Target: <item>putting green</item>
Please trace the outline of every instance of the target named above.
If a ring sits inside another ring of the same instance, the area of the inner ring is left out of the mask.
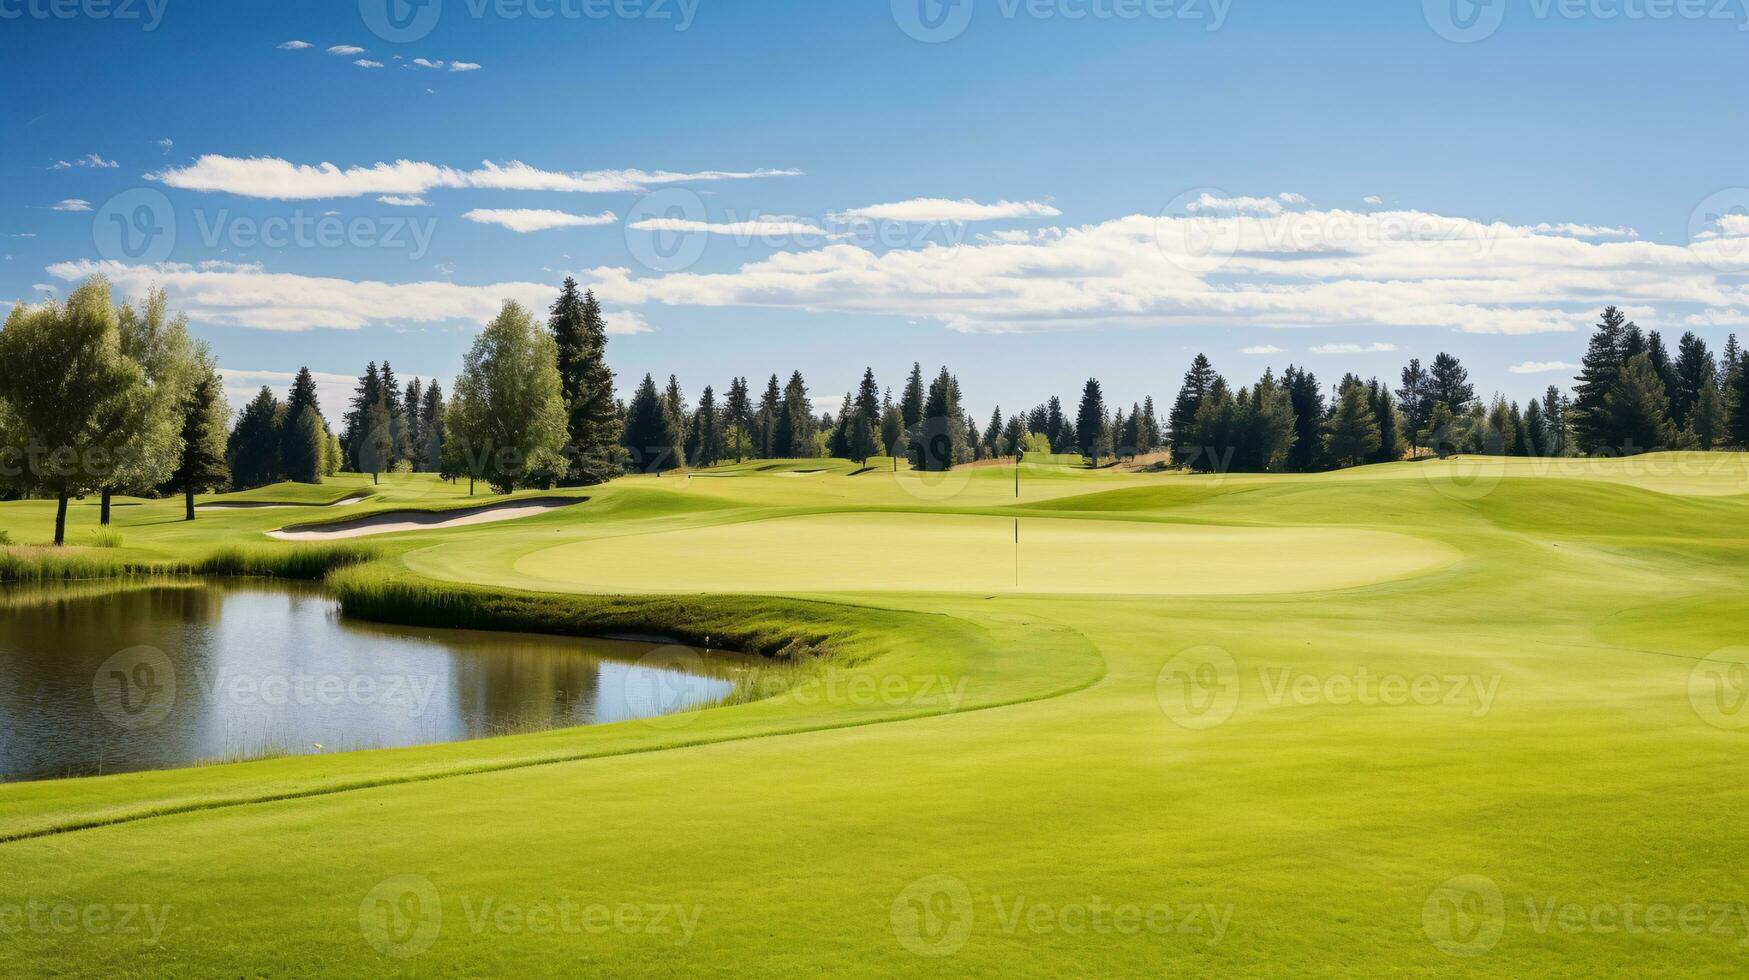
[[[899,591],[1223,595],[1301,592],[1352,587],[1407,577],[1444,567],[1460,557],[1454,549],[1430,540],[1389,532],[1348,528],[1262,528],[1064,519],[1022,518],[1014,519],[984,516],[863,513],[799,516],[577,542],[537,551],[516,561],[516,571],[545,585],[592,592],[740,591],[763,592]]]

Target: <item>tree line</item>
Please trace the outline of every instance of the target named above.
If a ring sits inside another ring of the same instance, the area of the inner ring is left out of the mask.
[[[863,464],[885,455],[925,471],[1029,453],[1078,455],[1092,467],[1139,456],[1201,472],[1305,472],[1455,453],[1526,456],[1619,455],[1662,449],[1749,448],[1749,365],[1733,334],[1718,358],[1690,331],[1670,351],[1658,331],[1644,331],[1613,306],[1602,311],[1571,395],[1556,386],[1526,403],[1480,399],[1460,359],[1442,351],[1425,366],[1415,358],[1400,371],[1398,387],[1347,373],[1327,392],[1311,370],[1292,365],[1234,388],[1202,353],[1194,357],[1163,420],[1151,397],[1111,411],[1098,378],[1087,379],[1073,412],[1057,397],[1008,416],[997,406],[982,429],[969,415],[959,378],[944,365],[931,376],[916,362],[896,396],[867,368],[835,412],[815,412],[803,373],[771,374],[758,397],[745,377],[732,377],[721,396],[709,385],[692,406],[674,375],[661,386],[647,373],[622,402],[606,359],[607,327],[597,298],[568,277],[544,321],[510,301],[476,338],[448,395],[435,379],[400,382],[388,360],[368,364],[335,433],[321,407],[309,368],[299,369],[284,402],[265,386],[231,421],[212,356],[156,289],[140,301],[112,302],[108,282],[95,276],[62,301],[14,306],[0,334],[0,495],[56,499],[55,541],[64,542],[68,500],[97,493],[107,525],[113,495],[182,495],[191,521],[197,493],[291,481],[315,483],[334,473],[428,472],[506,493],[522,487],[587,486],[630,472],[654,473],[756,458],[843,458]]]

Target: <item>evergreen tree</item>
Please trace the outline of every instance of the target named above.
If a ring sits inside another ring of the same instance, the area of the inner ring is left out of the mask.
[[[1712,450],[1725,440],[1726,432],[1724,399],[1717,386],[1707,385],[1701,389],[1689,415],[1685,432],[1688,441],[1701,450]]]
[[[1240,403],[1233,395],[1224,379],[1217,375],[1203,394],[1190,428],[1182,464],[1198,473],[1228,473],[1239,453],[1243,439],[1243,421],[1240,417]]]
[[[957,381],[944,365],[929,386],[922,410],[922,416],[913,439],[913,466],[923,471],[944,471],[959,463],[972,459],[972,450],[967,438],[968,423],[960,403],[960,389]]]
[[[1668,400],[1663,383],[1649,355],[1641,352],[1625,361],[1605,401],[1606,416],[1616,443],[1605,448],[1618,450],[1624,454],[1642,453],[1668,447],[1674,442],[1675,433],[1668,420]]]
[[[1029,433],[1021,415],[1017,414],[1007,420],[999,445],[998,455],[1013,457],[1023,451],[1025,442]]]
[[[255,397],[242,411],[228,441],[227,458],[234,485],[242,490],[279,482],[283,470],[281,458],[283,415],[284,409],[269,387],[263,386]]]
[[[1430,412],[1427,424],[1420,435],[1419,444],[1434,451],[1438,458],[1443,460],[1457,450],[1461,436],[1457,419],[1446,404],[1437,401]]]
[[[1718,389],[1717,366],[1705,342],[1692,332],[1686,332],[1679,341],[1677,358],[1673,368],[1673,382],[1669,389],[1670,397],[1670,415],[1672,424],[1679,429],[1686,427],[1703,388]]]
[[[1115,416],[1111,421],[1111,430],[1110,443],[1115,462],[1121,461],[1129,452],[1129,447],[1125,440],[1125,435],[1128,430],[1128,419],[1120,405],[1116,410]]]
[[[630,452],[634,467],[638,472],[657,473],[681,466],[680,440],[662,395],[658,392],[650,375],[646,374],[628,405],[623,437],[625,448]]]
[[[286,424],[281,435],[280,454],[284,479],[307,484],[320,484],[323,477],[327,436],[320,417],[313,405],[307,403],[294,419]]]
[[[287,478],[299,482],[318,482],[325,469],[326,443],[329,437],[327,423],[322,413],[313,376],[308,367],[304,365],[296,374],[284,405],[285,427],[281,434],[282,445],[280,455],[285,464]],[[298,418],[305,409],[311,409],[322,434],[322,452],[318,455],[315,470],[316,481],[302,480],[297,474],[307,475],[309,471],[304,463],[304,456],[307,452],[306,437]],[[295,468],[292,463],[294,456],[300,461]]]
[[[1077,447],[1081,455],[1088,458],[1092,467],[1097,468],[1102,453],[1109,449],[1105,430],[1106,410],[1101,387],[1096,379],[1090,377],[1084,387],[1076,419]]]
[[[866,368],[856,394],[854,405],[856,410],[872,423],[877,423],[881,417],[880,391],[871,368]]]
[[[970,456],[970,461],[976,461],[984,458],[981,438],[974,421],[970,417],[965,417],[966,429],[964,443],[966,454]]]
[[[852,413],[845,455],[866,467],[869,458],[878,454],[880,450],[879,435],[876,428],[878,405],[871,408],[859,397],[857,405]],[[872,381],[872,375],[868,380]]]
[[[409,457],[406,424],[406,409],[403,392],[389,362],[384,359],[380,369],[382,393],[389,422],[389,431],[392,448],[390,457],[381,469],[392,472],[398,462]]]
[[[772,455],[782,458],[810,458],[816,455],[815,433],[817,424],[803,377],[799,371],[794,371],[783,391],[783,396],[778,408],[772,443]]]
[[[227,416],[222,394],[222,378],[216,373],[210,354],[203,345],[197,345],[195,357],[194,383],[182,406],[180,440],[181,449],[166,488],[184,495],[186,521],[196,519],[194,500],[196,494],[222,488],[230,482],[230,475],[225,463]]]
[[[1545,457],[1551,455],[1548,448],[1548,429],[1541,401],[1533,397],[1528,402],[1525,409],[1523,421],[1523,433],[1526,455],[1534,457]]]
[[[359,463],[359,457],[368,424],[368,416],[372,408],[381,398],[382,391],[381,376],[376,362],[371,361],[358,382],[347,412],[344,417],[341,440],[345,453],[355,472],[367,472]]]
[[[1174,462],[1183,466],[1190,444],[1190,434],[1202,401],[1218,377],[1207,357],[1199,352],[1185,374],[1178,395],[1168,416],[1168,438]]]
[[[1654,330],[1647,335],[1646,353],[1656,373],[1665,387],[1667,400],[1673,405],[1677,397],[1677,377],[1673,362],[1659,331]]]
[[[1749,449],[1749,362],[1749,358],[1740,357],[1738,365],[1731,375],[1726,399],[1727,417],[1726,428],[1731,444]]]
[[[1723,351],[1720,367],[1721,382],[1740,366],[1742,362],[1742,354],[1735,332],[1728,336],[1726,345]]]
[[[724,450],[721,421],[712,387],[707,385],[703,391],[689,431],[688,455],[694,466],[707,467],[715,466],[723,458]]]
[[[372,475],[373,484],[379,482],[381,472],[392,469],[394,462],[393,428],[390,404],[385,390],[379,392],[377,401],[366,409],[362,423],[365,428],[356,438],[357,467],[360,472]]]
[[[990,421],[983,435],[984,453],[989,459],[1005,455],[1002,446],[1002,434],[1004,426],[1004,421],[999,405],[992,412]]]
[[[1359,465],[1374,458],[1378,452],[1381,439],[1376,413],[1369,402],[1367,389],[1354,377],[1341,387],[1334,413],[1325,425],[1328,432],[1327,453],[1339,466]]]
[[[913,370],[909,376],[901,397],[900,406],[901,417],[905,431],[909,433],[915,430],[925,417],[925,389],[920,362],[914,362]]]
[[[883,452],[895,458],[904,454],[905,429],[901,412],[898,406],[892,401],[889,390],[884,397],[880,419],[880,435],[881,449],[876,453]]]
[[[1511,409],[1503,396],[1496,394],[1487,414],[1486,430],[1483,439],[1483,443],[1477,450],[1486,455],[1499,456],[1512,455],[1511,451],[1518,438],[1514,422],[1511,417]]]
[[[1379,449],[1370,461],[1382,463],[1397,462],[1403,458],[1402,427],[1393,393],[1389,387],[1374,378],[1368,384],[1368,397],[1380,435]]]
[[[1276,472],[1285,468],[1290,450],[1298,437],[1291,395],[1287,388],[1275,378],[1272,369],[1267,369],[1257,384],[1249,389],[1242,389],[1231,403],[1235,412],[1237,442],[1232,445],[1227,471]]]
[[[689,431],[690,411],[679,385],[676,375],[671,374],[663,396],[664,406],[670,417],[671,421],[680,443],[683,447],[689,444]]]
[[[760,447],[760,455],[765,458],[773,458],[783,455],[777,451],[776,438],[778,421],[782,408],[782,392],[777,375],[773,373],[769,378],[767,388],[761,400],[757,414],[755,436]]]
[[[1579,451],[1587,454],[1619,443],[1610,427],[1610,413],[1606,404],[1609,393],[1614,387],[1624,360],[1624,339],[1629,325],[1624,314],[1613,305],[1604,310],[1584,356],[1576,390],[1571,421]]]
[[[1151,396],[1146,396],[1142,404],[1141,419],[1138,429],[1139,437],[1139,448],[1142,453],[1148,454],[1158,451],[1162,445],[1162,435],[1154,403]]]
[[[1429,367],[1428,376],[1429,395],[1434,402],[1445,404],[1455,417],[1467,413],[1475,401],[1474,386],[1469,383],[1467,371],[1456,356],[1441,351]]]
[[[724,454],[733,454],[737,463],[744,461],[746,453],[752,450],[751,439],[732,440],[728,436],[738,427],[743,434],[752,433],[754,412],[746,377],[737,377],[732,379],[724,405],[722,426],[725,436]]]
[[[1397,405],[1404,429],[1409,437],[1412,455],[1419,455],[1421,431],[1426,428],[1434,403],[1431,377],[1418,359],[1411,359],[1401,372],[1401,387],[1396,389]]]
[[[443,416],[445,408],[442,390],[437,380],[433,379],[425,388],[420,410],[420,429],[422,441],[420,456],[429,472],[440,472],[443,455]]]
[[[586,486],[604,482],[623,471],[626,458],[620,443],[622,421],[613,397],[614,375],[605,360],[607,329],[600,305],[591,290],[578,295],[576,281],[568,276],[549,314],[548,325],[557,349],[556,359],[567,416],[567,466],[561,483],[572,486]]]
[[[1546,390],[1543,400],[1544,427],[1542,444],[1545,455],[1557,457],[1566,455],[1569,448],[1570,438],[1569,402],[1566,395],[1556,386],[1550,385]]]
[[[1048,399],[1046,425],[1043,431],[1050,441],[1053,453],[1069,453],[1077,443],[1072,425],[1063,413],[1061,402],[1057,396],[1053,395]]]
[[[1293,472],[1313,472],[1325,468],[1325,452],[1323,442],[1323,423],[1325,418],[1324,395],[1315,375],[1308,371],[1290,365],[1284,373],[1282,382],[1288,393],[1295,420],[1295,438],[1287,456],[1286,469]]]
[[[423,399],[423,384],[420,378],[416,377],[406,385],[403,401],[405,420],[405,459],[410,462],[413,472],[419,472],[422,468],[422,461],[420,455],[423,445],[423,434],[420,425],[420,409]]]

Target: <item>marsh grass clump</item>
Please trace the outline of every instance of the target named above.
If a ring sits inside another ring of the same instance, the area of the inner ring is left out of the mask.
[[[111,549],[120,548],[123,543],[123,536],[121,531],[112,527],[101,527],[92,530],[89,542],[90,547],[101,549]]]
[[[201,575],[221,577],[267,577],[311,581],[319,580],[333,571],[367,562],[377,557],[373,548],[350,544],[321,544],[293,546],[237,546],[225,548],[197,560],[159,560],[124,557],[110,552],[121,547],[120,532],[113,532],[113,542],[86,549],[14,546],[0,550],[0,584],[35,584],[110,579]]]
[[[221,549],[196,564],[196,574],[233,577],[269,577],[309,581],[320,580],[331,572],[367,563],[378,555],[373,548],[355,544],[335,543],[302,545],[291,547],[237,546]]]

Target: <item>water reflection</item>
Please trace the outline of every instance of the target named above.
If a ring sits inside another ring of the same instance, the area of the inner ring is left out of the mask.
[[[636,643],[491,633],[396,628],[341,620],[335,602],[313,589],[180,583],[106,592],[50,594],[41,602],[0,602],[0,781],[184,766],[203,762],[427,743],[666,715],[721,700],[744,662],[724,655]]]

